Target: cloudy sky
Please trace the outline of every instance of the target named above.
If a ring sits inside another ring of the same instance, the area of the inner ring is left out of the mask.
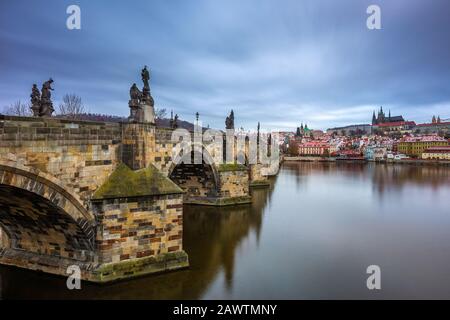
[[[225,117],[231,108],[235,110],[236,124],[247,129],[254,128],[259,120],[266,129],[293,129],[302,122],[319,129],[349,124],[370,122],[373,109],[382,105],[394,115],[403,114],[405,118],[419,122],[429,121],[433,114],[450,119],[450,2],[446,0],[341,0],[216,0],[68,1],[60,0],[48,1],[0,0],[0,108],[17,100],[28,101],[32,83],[40,85],[51,76],[55,80],[53,97],[56,106],[66,92],[79,94],[90,112],[128,116],[129,87],[134,81],[141,86],[140,70],[146,63],[152,71],[151,87],[156,106],[174,110],[183,119],[192,121],[197,110],[203,123],[223,129]],[[367,8],[371,3],[381,6],[382,30],[368,30],[366,26]],[[75,3],[81,7],[81,30],[67,30],[66,25],[66,7]]]

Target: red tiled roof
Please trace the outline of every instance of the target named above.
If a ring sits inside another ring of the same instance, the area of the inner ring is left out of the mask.
[[[415,125],[415,122],[413,121],[401,121],[397,122],[391,122],[378,124],[379,127],[389,127],[396,126],[411,125]]]
[[[425,150],[426,153],[450,153],[450,146],[441,146],[437,147],[430,147]]]
[[[400,142],[442,142],[447,140],[437,135],[427,135],[429,136],[410,137],[406,137],[402,138]]]
[[[439,123],[425,123],[419,124],[416,126],[423,127],[429,126],[444,125],[450,125],[450,122],[441,122]]]

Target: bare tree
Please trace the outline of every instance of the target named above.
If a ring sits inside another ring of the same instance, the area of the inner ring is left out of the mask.
[[[165,108],[156,108],[155,113],[155,117],[159,119],[162,119],[166,117],[167,115],[167,109]]]
[[[2,113],[6,115],[25,116],[31,116],[31,110],[29,104],[23,103],[19,100],[9,105],[4,107]]]
[[[63,101],[59,106],[59,114],[65,117],[73,119],[78,119],[80,115],[84,113],[85,109],[80,96],[79,96],[75,94],[65,94],[63,97]]]

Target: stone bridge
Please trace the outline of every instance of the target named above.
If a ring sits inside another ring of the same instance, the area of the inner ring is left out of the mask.
[[[201,164],[176,164],[172,158],[172,129],[158,128],[152,123],[114,123],[66,120],[53,118],[0,116],[0,264],[9,265],[61,275],[66,275],[67,266],[76,265],[80,267],[82,279],[95,282],[106,282],[153,273],[188,267],[188,257],[182,247],[183,225],[183,203],[214,205],[242,204],[251,202],[250,185],[262,186],[267,184],[267,177],[262,174],[263,165],[211,164],[204,160]],[[217,157],[206,144],[203,153],[212,158]]]

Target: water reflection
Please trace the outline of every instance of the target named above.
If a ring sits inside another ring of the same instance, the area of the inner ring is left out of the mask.
[[[190,269],[171,273],[140,278],[125,282],[104,286],[95,285],[84,283],[81,291],[68,291],[65,286],[65,279],[14,268],[0,266],[0,298],[17,299],[27,298],[40,299],[134,299],[196,299],[201,298],[204,292],[222,270],[225,274],[225,290],[231,289],[233,284],[234,260],[235,251],[242,241],[253,234],[258,238],[261,232],[263,211],[270,199],[270,195],[274,186],[268,188],[252,190],[253,201],[251,205],[219,208],[198,206],[184,206],[184,248],[188,252],[191,264]]]
[[[427,186],[436,191],[439,187],[450,184],[450,168],[442,166],[419,166],[413,165],[391,164],[360,163],[330,162],[316,163],[318,162],[288,162],[283,165],[283,169],[288,172],[295,173],[296,187],[300,190],[308,186],[308,179],[313,179],[320,175],[325,175],[330,178],[339,176],[340,178],[344,177],[348,180],[364,180],[373,186],[375,191],[381,194],[387,192],[398,191],[413,185]]]
[[[420,167],[401,165],[315,163],[284,163],[270,188],[253,190],[253,204],[235,207],[219,208],[186,206],[184,213],[184,246],[190,257],[191,267],[187,270],[147,277],[106,286],[84,284],[82,291],[67,291],[64,279],[11,268],[0,267],[0,294],[2,298],[129,299],[195,299],[208,298],[239,299],[398,298],[450,298],[450,215],[448,197],[450,193],[450,167]],[[372,264],[380,265],[382,272],[382,290],[378,292],[366,290],[366,267]]]

